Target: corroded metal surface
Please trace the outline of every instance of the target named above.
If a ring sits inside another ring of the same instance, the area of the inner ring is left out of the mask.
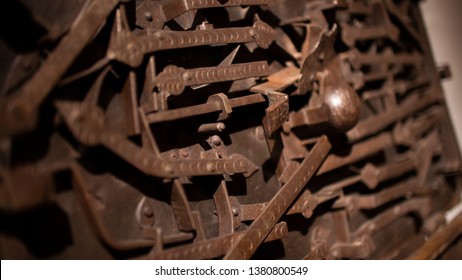
[[[0,257],[7,258],[242,259],[361,259],[462,258],[455,241],[460,236],[461,162],[439,81],[451,74],[448,68],[435,68],[416,1],[380,0],[118,0],[90,0],[60,1],[49,12],[30,1],[19,0],[7,7],[30,25],[29,34],[12,36],[15,27],[1,33],[0,86]]]

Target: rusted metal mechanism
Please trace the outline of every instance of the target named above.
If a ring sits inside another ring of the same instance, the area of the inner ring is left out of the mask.
[[[449,69],[434,67],[417,2],[401,0],[143,0],[95,0],[53,1],[53,9],[43,9],[43,2],[20,0],[8,2],[3,18],[27,22],[27,33],[3,23],[0,46],[0,216],[0,255],[5,258],[253,259],[357,259],[462,258],[461,235],[461,160],[442,95],[440,79],[450,75]]]

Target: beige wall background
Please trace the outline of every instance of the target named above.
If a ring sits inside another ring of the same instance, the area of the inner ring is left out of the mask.
[[[442,85],[444,90],[453,126],[457,136],[459,145],[459,149],[462,153],[462,65],[462,0],[425,0],[421,2],[421,8],[423,15],[435,61],[437,65],[445,63],[449,64],[452,72],[452,77],[443,81]]]

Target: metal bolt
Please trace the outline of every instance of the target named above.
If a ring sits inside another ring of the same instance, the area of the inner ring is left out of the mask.
[[[232,207],[232,213],[234,216],[238,216],[239,214],[239,212],[237,208],[236,207]]]

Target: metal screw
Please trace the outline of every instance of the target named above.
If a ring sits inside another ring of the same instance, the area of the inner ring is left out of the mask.
[[[239,212],[237,208],[236,207],[232,207],[232,213],[234,216],[238,216],[239,214]]]

